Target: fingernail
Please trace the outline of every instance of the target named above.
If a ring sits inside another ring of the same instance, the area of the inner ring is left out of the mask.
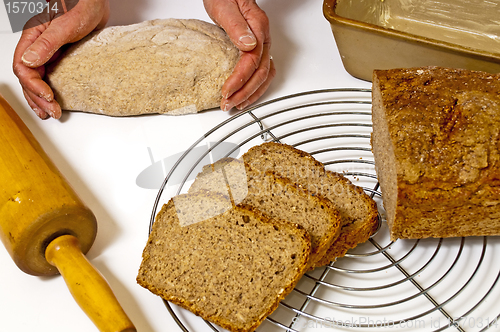
[[[47,108],[45,111],[50,117],[54,118],[54,114],[53,110]]]
[[[225,113],[226,112],[230,110],[234,107],[234,104],[230,103],[229,101],[224,101],[226,102],[223,102],[222,109]]]
[[[250,103],[248,100],[244,102],[237,106],[238,111],[239,110],[242,110],[246,108],[246,107],[250,105]]]
[[[40,93],[40,95],[39,96],[45,100],[50,103],[51,101],[52,103],[53,99],[51,95],[49,94]]]
[[[22,61],[27,64],[32,64],[39,60],[39,56],[38,54],[34,52],[29,50],[24,53],[22,57]]]
[[[247,46],[252,46],[256,45],[256,40],[254,36],[252,35],[244,35],[240,37],[239,40],[241,43]]]
[[[43,120],[50,118],[48,117],[50,116],[46,113],[42,111],[38,108],[34,107],[33,110],[38,117]]]

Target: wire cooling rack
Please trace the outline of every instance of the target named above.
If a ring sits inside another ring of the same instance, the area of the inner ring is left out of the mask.
[[[266,141],[275,141],[289,144],[310,153],[330,170],[342,173],[355,184],[363,188],[378,204],[381,223],[379,230],[370,240],[352,250],[329,266],[316,269],[304,275],[295,288],[281,303],[278,309],[263,322],[257,331],[286,331],[295,332],[332,330],[349,331],[491,331],[500,330],[500,237],[481,237],[390,241],[370,146],[371,123],[371,91],[364,89],[329,89],[299,93],[265,102],[236,115],[212,129],[192,145],[179,159],[169,172],[158,194],[151,217],[150,228],[161,205],[177,194],[186,192],[202,166],[227,156],[238,157],[251,147]],[[164,302],[168,310],[183,331],[224,331],[218,327],[172,304]]]

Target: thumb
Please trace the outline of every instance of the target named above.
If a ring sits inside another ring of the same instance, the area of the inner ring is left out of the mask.
[[[49,28],[39,35],[33,43],[33,44],[26,49],[22,56],[22,60],[25,65],[29,67],[34,68],[39,67],[46,63],[53,55],[64,43],[62,40],[66,40],[64,33],[65,29],[60,28],[58,29],[55,24],[49,26]]]
[[[242,51],[248,52],[254,49],[257,44],[257,39],[241,12],[240,8],[235,2],[231,1],[226,2],[224,5],[216,5],[209,1],[205,1],[206,8],[213,21],[225,30],[232,42]]]
[[[31,36],[27,36],[25,40],[31,40],[32,44],[26,49],[22,56],[22,60],[25,65],[32,68],[40,67],[50,60],[53,55],[65,44],[75,42],[81,39],[96,28],[99,22],[94,22],[97,18],[87,17],[79,17],[79,10],[75,7],[74,9],[48,23],[45,30],[40,26],[30,29],[30,32],[25,31],[28,35],[31,34]]]

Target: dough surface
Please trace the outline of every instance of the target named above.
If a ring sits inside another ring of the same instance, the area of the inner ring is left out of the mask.
[[[72,110],[116,116],[124,116],[157,113],[164,113],[175,115],[194,113],[219,106],[222,86],[234,67],[239,58],[239,52],[224,31],[213,24],[198,20],[164,19],[144,22],[127,26],[109,27],[91,34],[68,48],[60,59],[48,68],[46,78],[63,110]]]

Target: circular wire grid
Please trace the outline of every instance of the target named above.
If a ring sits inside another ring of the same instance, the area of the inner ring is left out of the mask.
[[[500,259],[500,237],[481,237],[390,241],[370,146],[371,122],[371,91],[364,89],[329,89],[299,93],[262,103],[234,116],[210,130],[196,142],[182,155],[169,172],[157,196],[151,217],[150,228],[161,205],[175,195],[186,192],[193,180],[203,166],[224,157],[239,157],[251,147],[269,141],[285,143],[310,153],[330,170],[341,173],[361,188],[377,202],[381,223],[378,231],[370,240],[349,251],[347,255],[326,267],[316,269],[305,274],[294,289],[280,304],[277,310],[263,322],[256,331],[322,331],[330,329],[350,331],[481,331],[500,330]],[[168,310],[183,331],[222,331],[224,330],[172,304],[165,302]]]

